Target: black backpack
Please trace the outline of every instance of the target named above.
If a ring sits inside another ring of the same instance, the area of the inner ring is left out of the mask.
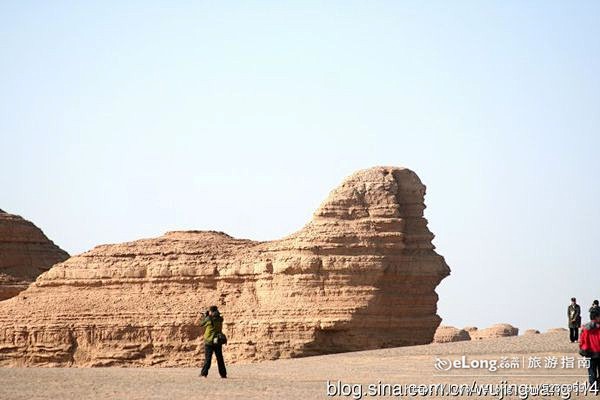
[[[217,333],[216,332],[213,338],[213,344],[220,345],[228,344],[227,343],[227,337],[221,332]]]

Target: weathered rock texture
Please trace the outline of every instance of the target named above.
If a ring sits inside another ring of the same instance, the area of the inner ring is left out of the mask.
[[[470,331],[469,333],[472,340],[477,340],[493,338],[513,336],[518,336],[519,329],[509,324],[501,323],[502,324],[497,324],[485,329],[477,330]]]
[[[434,336],[434,343],[443,343],[463,341],[471,340],[469,333],[463,329],[459,329],[451,326],[440,325],[437,329]]]
[[[43,232],[32,223],[17,215],[10,214],[0,210],[0,301],[13,297],[28,287],[42,272],[46,271],[54,264],[65,260],[70,256],[62,250],[46,237]]]
[[[444,259],[434,251],[433,237],[423,216],[425,187],[414,172],[403,168],[378,167],[354,173],[332,192],[303,229],[279,241],[263,242],[236,239],[219,232],[170,232],[158,238],[113,245],[103,245],[56,265],[18,296],[0,304],[0,365],[105,366],[109,365],[148,366],[197,366],[203,357],[202,331],[193,321],[208,305],[217,304],[225,317],[224,331],[229,337],[226,353],[226,361],[257,360],[430,343],[441,320],[436,314],[437,296],[434,289],[450,271]]]

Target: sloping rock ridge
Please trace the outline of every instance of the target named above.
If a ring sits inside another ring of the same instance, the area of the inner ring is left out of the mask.
[[[332,191],[305,227],[282,240],[263,242],[235,239],[223,233],[200,231],[170,232],[160,237],[113,245],[103,245],[56,265],[21,294],[0,304],[0,366],[38,365],[55,366],[198,366],[203,358],[202,330],[194,321],[209,305],[218,305],[225,319],[224,330],[229,339],[225,352],[226,362],[254,361],[430,343],[438,326],[436,285],[450,273],[444,259],[434,251],[433,237],[423,216],[425,187],[414,172],[404,168],[378,167],[357,172]]]
[[[62,250],[46,237],[42,231],[32,223],[17,215],[10,214],[0,210],[0,301],[13,297],[25,289],[42,273],[46,271],[54,264],[65,260],[70,256]]]

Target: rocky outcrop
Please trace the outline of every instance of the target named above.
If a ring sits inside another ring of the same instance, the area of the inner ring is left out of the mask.
[[[469,333],[472,340],[478,340],[485,339],[502,337],[517,336],[519,329],[509,324],[500,323],[502,324],[497,324],[485,329],[478,330],[474,330]]]
[[[197,366],[203,357],[202,330],[194,320],[211,304],[218,305],[225,319],[224,330],[229,339],[226,350],[226,361],[260,360],[430,343],[440,322],[436,312],[437,296],[434,289],[450,271],[444,259],[434,251],[433,237],[423,216],[425,187],[414,172],[403,168],[379,167],[356,172],[330,194],[305,227],[282,240],[265,242],[236,239],[223,233],[197,231],[171,232],[157,238],[97,247],[86,253],[71,258],[41,275],[31,287],[17,296],[0,304],[0,365],[97,366]]]
[[[70,256],[62,250],[46,237],[43,232],[32,223],[17,215],[10,214],[0,210],[0,301],[13,297],[25,289],[43,272],[47,270],[54,264],[65,260]]]
[[[527,335],[533,335],[540,334],[540,331],[535,329],[528,329],[522,334]]]
[[[451,342],[466,341],[471,340],[469,333],[463,329],[459,329],[451,326],[440,325],[435,333],[433,343],[446,343]]]

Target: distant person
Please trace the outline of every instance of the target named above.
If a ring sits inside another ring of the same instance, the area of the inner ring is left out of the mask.
[[[596,382],[596,385],[600,385],[600,311],[593,311],[591,315],[591,321],[583,327],[581,335],[579,355],[590,358],[590,365],[588,370],[590,386]]]
[[[579,329],[581,325],[581,311],[580,307],[577,303],[575,297],[571,298],[571,303],[568,308],[568,317],[571,343],[577,342],[579,334]]]
[[[600,307],[599,302],[598,300],[594,300],[592,305],[589,310],[590,316],[590,320],[594,319],[591,317],[593,316],[591,316],[594,311],[600,312]]]
[[[221,378],[226,378],[227,374],[222,351],[222,346],[226,341],[225,337],[222,333],[223,317],[221,316],[217,306],[211,306],[205,315],[201,322],[201,326],[204,327],[204,338],[205,360],[201,371],[200,376],[207,377],[211,364],[212,355],[215,354],[217,360],[219,375],[220,373]]]

